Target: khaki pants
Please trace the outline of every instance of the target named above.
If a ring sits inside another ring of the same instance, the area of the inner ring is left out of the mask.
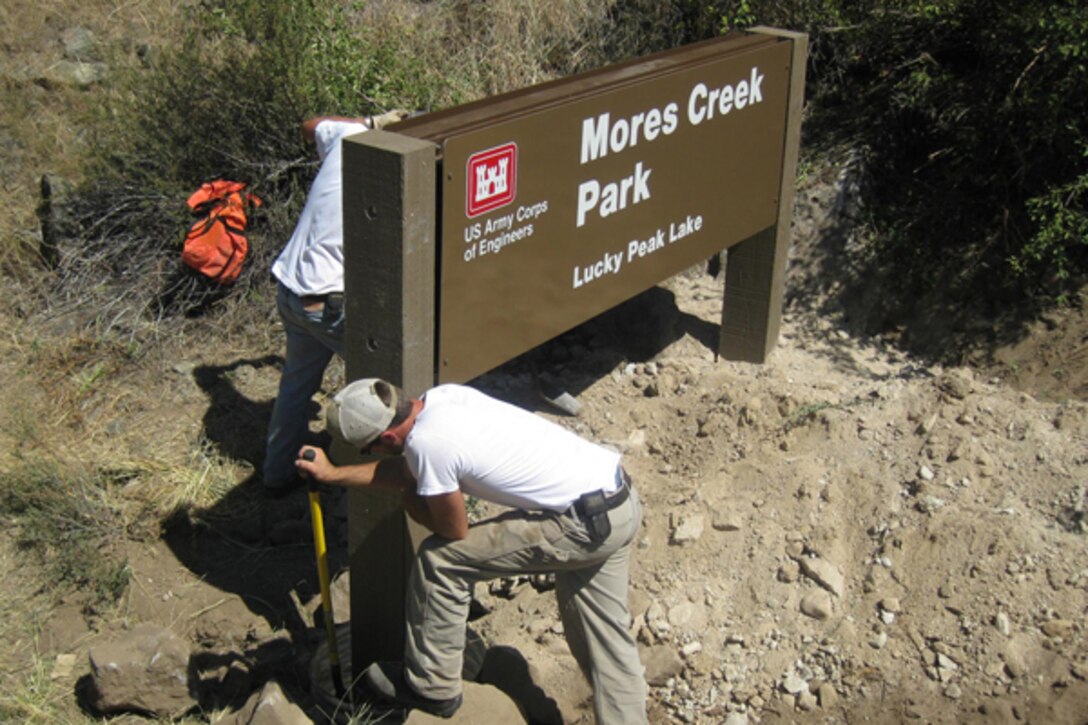
[[[633,489],[627,501],[609,512],[613,533],[602,543],[594,544],[575,514],[511,512],[471,526],[465,540],[451,541],[432,535],[422,543],[410,578],[407,605],[406,679],[417,692],[431,698],[447,699],[460,694],[462,661],[469,604],[474,583],[504,576],[554,573],[560,614],[570,649],[593,688],[595,717],[601,725],[646,723],[646,687],[637,647],[629,632],[630,615],[627,605],[629,550],[641,523],[641,507]]]

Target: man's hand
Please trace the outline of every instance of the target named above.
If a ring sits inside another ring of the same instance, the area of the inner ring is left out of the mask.
[[[303,446],[299,451],[295,463],[300,475],[320,484],[354,487],[372,486],[383,489],[403,491],[415,489],[416,482],[404,458],[400,456],[385,458],[358,464],[337,466],[330,461],[322,449],[312,446]]]
[[[385,113],[371,117],[372,128],[376,129],[380,129],[403,120],[410,115],[410,111],[402,109],[395,109]]]
[[[303,446],[299,452],[295,464],[300,476],[321,483],[331,483],[337,468],[331,463],[323,450],[312,446]]]

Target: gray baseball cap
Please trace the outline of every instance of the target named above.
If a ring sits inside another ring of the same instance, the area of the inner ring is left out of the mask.
[[[376,384],[385,382],[378,378],[366,378],[351,383],[336,394],[326,408],[326,425],[329,432],[334,436],[359,449],[363,449],[372,443],[387,429],[394,418],[397,405],[396,387],[388,386],[391,399],[388,404],[381,399],[375,388]]]

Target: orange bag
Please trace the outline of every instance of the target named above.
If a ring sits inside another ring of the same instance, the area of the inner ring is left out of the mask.
[[[217,180],[205,183],[190,196],[187,203],[194,212],[206,216],[192,225],[185,237],[182,253],[182,260],[193,269],[222,284],[232,284],[240,275],[244,261],[248,253],[248,241],[244,234],[247,224],[247,206],[259,206],[262,202],[257,196],[244,192],[245,184],[240,182]]]

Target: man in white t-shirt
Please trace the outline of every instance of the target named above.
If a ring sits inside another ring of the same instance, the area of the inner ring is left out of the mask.
[[[277,281],[277,305],[286,335],[285,361],[268,431],[262,481],[266,495],[278,497],[290,492],[299,482],[293,461],[308,429],[307,407],[320,386],[324,372],[334,353],[343,355],[343,248],[341,142],[344,137],[387,125],[405,117],[408,112],[392,111],[381,116],[353,118],[325,116],[308,119],[300,125],[303,136],[315,144],[321,163],[294,231],[270,270]]]
[[[434,533],[421,544],[408,583],[404,663],[376,662],[364,672],[363,681],[378,699],[391,706],[415,708],[450,718],[462,702],[462,659],[469,605],[474,584],[498,577],[554,573],[560,614],[570,649],[593,688],[595,715],[599,723],[646,724],[646,687],[636,645],[631,635],[627,598],[630,546],[642,522],[639,502],[617,453],[590,442],[541,417],[461,385],[441,385],[415,400],[385,381],[371,378],[353,382],[337,394],[325,413],[330,433],[363,452],[400,455],[358,465],[336,466],[317,448],[302,447],[295,466],[320,483],[348,486],[378,486],[400,490],[407,514]],[[465,494],[511,507],[511,512],[469,526],[465,506]]]

